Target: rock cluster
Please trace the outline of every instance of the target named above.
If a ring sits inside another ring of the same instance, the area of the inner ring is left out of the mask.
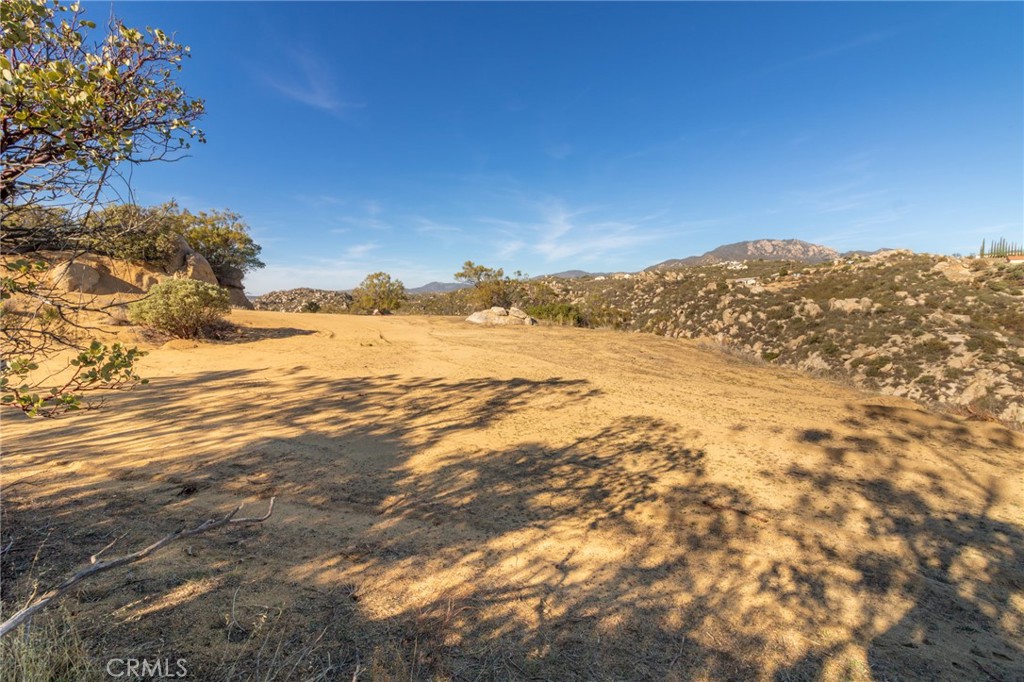
[[[354,299],[348,292],[305,288],[299,288],[288,290],[276,291],[251,299],[255,309],[285,312],[323,312],[327,313],[348,312]]]
[[[233,268],[224,279],[219,279],[204,256],[194,249],[180,236],[176,251],[162,263],[137,263],[89,253],[53,252],[37,252],[38,256],[52,264],[48,272],[51,285],[61,292],[101,295],[118,294],[143,294],[159,283],[169,279],[192,279],[227,288],[233,306],[251,309],[252,305],[245,295],[242,281],[243,273]]]
[[[486,310],[476,312],[467,317],[466,321],[471,323],[485,325],[524,325],[531,326],[537,324],[537,320],[531,317],[524,311],[516,307],[506,308],[496,306]]]

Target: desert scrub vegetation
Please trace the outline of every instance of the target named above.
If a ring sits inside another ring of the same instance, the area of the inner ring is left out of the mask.
[[[33,620],[29,627],[25,627],[0,640],[0,682],[98,682],[106,677],[102,675],[102,667],[92,660],[69,615],[65,609],[57,609]]]
[[[586,320],[581,310],[572,304],[564,303],[548,303],[528,306],[524,309],[529,315],[540,320],[550,321],[558,325],[580,327],[586,326]]]
[[[231,310],[228,292],[217,286],[191,279],[173,279],[154,286],[146,298],[129,305],[129,317],[131,321],[179,338],[199,338],[209,335],[223,325],[225,316]]]

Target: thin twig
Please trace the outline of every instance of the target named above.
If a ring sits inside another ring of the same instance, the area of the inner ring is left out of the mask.
[[[17,628],[21,624],[62,596],[76,584],[99,573],[136,562],[162,549],[174,541],[184,538],[191,537],[229,525],[235,525],[259,523],[268,520],[273,512],[276,497],[272,497],[266,514],[261,517],[252,517],[234,518],[242,508],[242,504],[220,519],[210,519],[191,529],[183,529],[170,534],[142,549],[107,561],[98,561],[100,555],[115,543],[112,543],[91,557],[90,564],[38,598],[33,599],[24,607],[0,625],[0,638]]]

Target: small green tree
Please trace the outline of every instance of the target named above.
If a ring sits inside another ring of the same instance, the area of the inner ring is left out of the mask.
[[[473,286],[472,298],[475,306],[486,308],[498,306],[507,308],[513,305],[521,294],[526,276],[518,271],[514,273],[515,278],[506,276],[502,268],[494,269],[466,261],[460,271],[453,275],[457,281],[469,283]]]
[[[355,307],[359,310],[366,312],[378,311],[386,314],[398,309],[408,297],[403,283],[398,280],[393,280],[389,274],[382,272],[376,272],[367,276],[359,286],[352,292]]]
[[[227,210],[213,210],[209,212],[202,211],[194,215],[185,210],[182,216],[184,227],[183,236],[194,249],[204,256],[220,280],[231,277],[235,272],[243,274],[266,266],[258,257],[262,248],[253,241],[249,233],[249,228],[240,214]]]
[[[207,335],[223,323],[224,317],[230,310],[230,300],[227,291],[217,286],[191,279],[172,279],[154,286],[145,298],[130,305],[128,309],[131,321],[148,326],[180,338],[197,338]]]

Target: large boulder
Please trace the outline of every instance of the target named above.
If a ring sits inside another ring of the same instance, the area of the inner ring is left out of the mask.
[[[487,310],[475,312],[466,319],[467,322],[484,325],[522,325],[531,326],[537,324],[537,320],[531,317],[519,308],[513,307],[507,309],[495,306]]]
[[[48,273],[52,285],[60,291],[69,292],[95,293],[102,276],[97,269],[85,263],[73,261],[58,263]]]
[[[847,313],[866,313],[871,312],[873,305],[873,301],[868,298],[851,298],[847,299],[830,299],[828,308],[832,311],[837,311]]]
[[[951,260],[937,262],[931,269],[932,272],[938,272],[951,282],[972,282],[975,278],[975,274],[969,268],[959,261]]]
[[[193,279],[215,285],[219,286],[219,282],[208,261],[202,255],[197,252],[193,252],[185,257],[184,265],[178,270],[173,273],[175,278],[186,279]]]
[[[244,289],[243,283],[244,273],[242,270],[231,266],[224,266],[217,275],[220,285],[227,288],[231,288]]]
[[[147,291],[153,286],[167,278],[161,269],[150,265],[118,260],[93,254],[79,254],[68,252],[38,252],[39,259],[52,264],[47,274],[52,285],[57,291],[105,295],[121,293],[141,294]]]
[[[187,257],[196,252],[182,235],[177,235],[174,251],[167,257],[163,264],[164,268],[167,273],[172,274],[184,268],[186,264]]]
[[[243,289],[234,287],[224,287],[228,292],[231,306],[233,307],[253,310],[254,307],[245,294]]]

